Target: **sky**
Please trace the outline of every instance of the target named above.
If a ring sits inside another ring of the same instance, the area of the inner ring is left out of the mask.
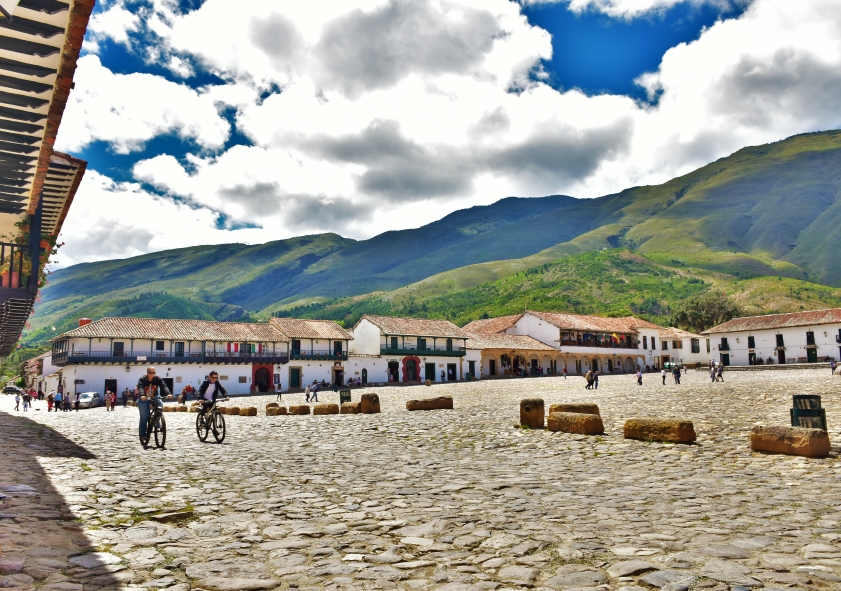
[[[64,225],[55,267],[201,244],[259,243],[326,231],[361,240],[388,230],[419,227],[458,209],[489,204],[508,196],[570,195],[588,199],[634,186],[662,183],[746,146],[778,141],[795,134],[841,127],[841,13],[835,0],[310,0],[99,0],[90,24],[55,148],[90,161],[88,170]]]

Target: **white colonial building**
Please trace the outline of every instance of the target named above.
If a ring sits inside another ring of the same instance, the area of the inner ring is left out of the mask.
[[[659,330],[660,342],[660,360],[661,366],[666,363],[673,363],[678,362],[688,366],[707,365],[710,359],[709,344],[708,338],[677,328],[664,328]]]
[[[375,373],[367,372],[367,381],[401,382],[406,383],[426,381],[453,381],[466,379],[470,376],[478,378],[482,352],[467,349],[468,334],[450,321],[365,315],[353,326],[353,340],[351,344],[351,357],[357,360],[379,358],[382,364]]]
[[[316,382],[325,382],[331,384],[344,385],[348,377],[349,344],[353,336],[334,321],[285,318],[272,318],[269,324],[286,338],[289,345],[288,366],[285,371],[287,388],[294,390]]]
[[[838,360],[841,356],[841,309],[828,309],[815,311],[736,318],[701,333],[709,337],[713,359],[724,365],[745,365],[799,363]]]

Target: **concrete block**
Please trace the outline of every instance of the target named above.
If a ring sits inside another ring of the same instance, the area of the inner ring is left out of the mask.
[[[170,406],[164,405],[162,409],[163,412],[173,412],[175,411],[175,407],[174,406]]]
[[[448,409],[453,409],[453,397],[437,397],[429,399],[407,401],[406,406],[407,411],[425,410]]]
[[[520,425],[532,428],[540,429],[544,428],[545,405],[543,399],[522,399],[520,405]]]
[[[377,394],[370,393],[368,394],[362,394],[360,402],[361,404],[361,414],[375,414],[381,412],[379,398]]]
[[[286,415],[287,411],[286,407],[274,406],[276,407],[270,407],[266,409],[266,416],[275,416]]]
[[[830,441],[827,432],[821,429],[779,426],[753,426],[751,433],[751,450],[809,457],[826,457],[830,450]]]
[[[234,406],[230,406],[232,407],[222,407],[228,411],[224,414],[231,415],[239,415],[240,413],[240,407]]]
[[[188,407],[185,405],[180,405],[175,408],[176,412],[188,412]]]
[[[696,440],[693,422],[685,420],[659,419],[630,419],[625,422],[624,429],[624,438],[648,441],[654,441],[680,443],[690,443]]]
[[[563,403],[561,404],[554,404],[550,406],[549,414],[556,413],[578,413],[596,415],[600,415],[599,407],[595,404],[587,403]]]
[[[242,416],[257,416],[257,408],[252,406],[250,407],[242,407],[240,410],[239,415]]]
[[[340,410],[340,414],[357,414],[361,413],[361,402],[346,402],[341,405]]]
[[[590,414],[567,412],[550,412],[548,417],[547,426],[550,431],[572,433],[588,435],[600,435],[604,433],[604,427],[600,416],[595,414]]]
[[[324,415],[339,414],[339,404],[318,404],[313,407],[313,415]]]
[[[272,403],[267,403],[265,408],[266,408],[267,412],[269,408],[279,408],[280,406],[281,405],[276,402],[270,402]]]
[[[288,408],[288,414],[293,415],[309,415],[311,411],[309,405],[290,405]]]

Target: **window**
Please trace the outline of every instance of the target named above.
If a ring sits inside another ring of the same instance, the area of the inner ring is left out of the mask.
[[[418,338],[418,350],[426,350],[426,339],[424,338]]]
[[[755,348],[755,338],[752,336],[748,336],[747,339],[748,344],[748,348],[751,349]]]
[[[182,357],[184,356],[185,348],[185,343],[183,342],[175,342],[174,345],[174,353],[175,357]]]
[[[292,339],[292,351],[299,354],[301,350],[301,344],[300,340],[296,339]]]
[[[776,346],[779,347],[784,347],[784,338],[782,334],[777,334],[776,337]]]
[[[124,342],[113,342],[113,356],[120,357],[124,356]]]
[[[806,339],[807,345],[815,345],[815,339],[814,332],[810,331],[806,331]]]
[[[728,338],[721,338],[720,347],[718,348],[722,351],[726,351],[729,350]]]
[[[712,352],[711,351],[710,339],[706,339],[706,352],[708,353]]]
[[[164,341],[156,341],[155,346],[155,350],[158,351],[164,351]]]
[[[655,337],[651,337],[651,350],[655,350],[656,348]]]
[[[398,337],[391,337],[391,348],[393,349],[397,349],[399,348],[398,343]]]
[[[643,336],[642,339],[643,349],[647,349],[647,336]]]
[[[664,351],[668,350],[668,341],[662,340],[661,341],[661,349]]]
[[[674,342],[673,340],[672,347],[674,349],[682,349],[682,341],[680,340],[675,340]]]
[[[694,353],[700,353],[700,340],[698,339],[693,339],[695,338],[691,339],[691,352]]]

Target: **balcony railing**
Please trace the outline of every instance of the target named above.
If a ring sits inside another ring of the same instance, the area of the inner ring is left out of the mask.
[[[28,276],[23,276],[24,260],[28,258],[28,247],[18,244],[4,242],[0,242],[0,281],[0,286],[4,289],[21,289],[26,290],[28,287]]]
[[[293,360],[326,360],[330,361],[341,360],[348,360],[348,353],[345,351],[339,352],[328,350],[302,350],[292,349],[289,357]]]
[[[561,346],[582,347],[603,348],[626,349],[639,349],[639,342],[633,341],[621,341],[617,342],[610,340],[585,340],[563,339],[561,341]]]
[[[719,346],[719,350],[722,351],[729,351],[730,349],[729,344],[727,343],[721,343]]]
[[[232,364],[247,363],[287,363],[289,359],[285,352],[218,352],[214,351],[198,352],[137,351],[72,351],[54,353],[52,359],[55,365],[76,364],[103,363],[135,363],[139,362],[158,363],[228,363]]]
[[[420,349],[416,346],[408,345],[401,347],[394,348],[386,345],[381,345],[381,355],[408,355],[415,356],[422,355],[433,356],[462,356],[466,355],[466,348],[455,344],[449,347],[445,345],[429,346]]]

